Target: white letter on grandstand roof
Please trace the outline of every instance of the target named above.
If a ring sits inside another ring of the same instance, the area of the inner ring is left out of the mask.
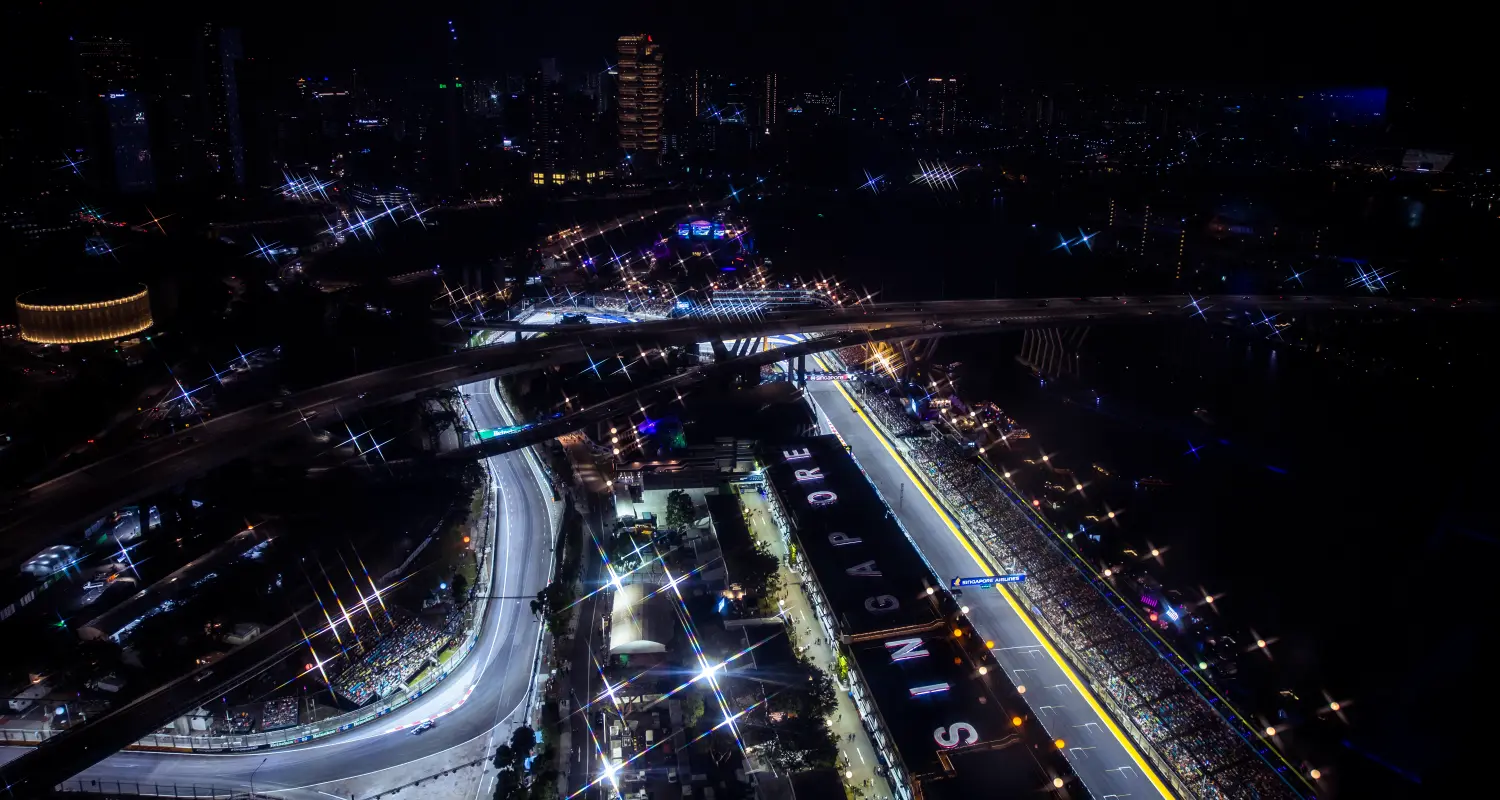
[[[880,614],[892,612],[899,609],[899,601],[893,596],[887,594],[868,598],[864,601],[864,605],[867,611],[873,614]]]
[[[965,744],[971,744],[979,740],[979,735],[976,728],[967,722],[958,722],[950,724],[947,729],[939,728],[935,730],[933,735],[937,744],[947,750]]]
[[[815,506],[824,506],[834,504],[837,500],[837,495],[831,491],[821,490],[809,494],[807,497],[809,504]]]

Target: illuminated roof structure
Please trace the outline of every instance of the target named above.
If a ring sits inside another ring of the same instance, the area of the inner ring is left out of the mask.
[[[610,620],[610,655],[630,654],[663,653],[674,635],[676,626],[670,599],[666,593],[656,592],[656,587],[647,582],[632,581],[624,584],[614,592]]]
[[[24,293],[15,299],[22,339],[40,344],[78,344],[113,340],[144,331],[153,324],[148,291],[144,285],[135,284],[118,290],[92,287],[65,290],[41,289]]]

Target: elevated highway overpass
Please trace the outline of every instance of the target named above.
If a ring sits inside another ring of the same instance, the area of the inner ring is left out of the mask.
[[[321,424],[352,416],[363,408],[409,399],[419,393],[584,359],[586,355],[796,333],[877,332],[903,329],[911,339],[921,335],[953,335],[983,330],[1009,330],[1200,316],[1219,321],[1244,313],[1298,311],[1352,311],[1409,314],[1454,309],[1451,301],[1301,296],[1213,296],[1200,298],[1163,296],[980,300],[875,304],[733,316],[699,316],[616,325],[549,326],[548,335],[509,344],[462,350],[443,356],[358,375],[223,415],[196,427],[144,443],[41,484],[0,497],[0,569],[9,571],[68,531],[78,529],[129,502],[170,487],[293,436],[306,419]],[[1457,303],[1464,310],[1493,309],[1493,303]]]

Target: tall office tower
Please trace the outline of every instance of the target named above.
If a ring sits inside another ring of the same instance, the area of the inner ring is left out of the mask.
[[[86,133],[87,153],[104,156],[99,163],[109,166],[110,188],[123,193],[149,192],[154,189],[155,181],[141,72],[140,55],[137,43],[117,36],[88,36],[75,39],[74,46],[79,94],[78,119]]]
[[[561,165],[563,130],[563,87],[549,75],[544,59],[544,66],[534,78],[534,85],[529,91],[532,128],[531,133],[531,147],[536,159],[536,167],[549,179]]]
[[[958,103],[959,83],[957,77],[929,78],[925,90],[925,125],[929,133],[944,136],[952,135],[956,130],[958,118]]]
[[[238,79],[235,68],[244,57],[239,30],[205,22],[200,33],[197,70],[202,101],[205,139],[202,146],[210,169],[228,177],[236,187],[245,184],[245,162]]]
[[[105,95],[104,102],[109,135],[109,144],[117,191],[124,193],[145,193],[155,190],[155,175],[150,146],[151,142],[144,100],[138,92],[112,91]]]
[[[464,187],[464,159],[462,149],[464,138],[463,90],[464,83],[460,75],[456,75],[453,79],[439,82],[435,93],[420,93],[423,107],[420,113],[418,145],[422,150],[422,167],[428,177],[430,192],[439,197],[455,197]]]
[[[620,146],[630,154],[642,153],[647,164],[654,164],[660,157],[664,96],[662,82],[662,57],[659,47],[649,34],[623,35],[618,40],[618,117]]]
[[[590,72],[583,75],[582,88],[582,94],[593,102],[594,112],[600,116],[608,110],[607,97],[609,92],[605,91],[607,84],[605,80],[606,74],[602,72]]]
[[[769,134],[772,128],[777,124],[778,98],[778,77],[776,73],[770,73],[765,76],[763,91],[763,105],[762,122],[765,129],[765,133]]]

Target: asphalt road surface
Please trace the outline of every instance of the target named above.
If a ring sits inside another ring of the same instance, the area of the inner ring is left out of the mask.
[[[480,737],[507,738],[511,729],[524,720],[534,683],[539,626],[525,599],[489,600],[483,631],[474,651],[456,672],[425,696],[386,717],[339,736],[302,746],[235,754],[180,754],[125,751],[115,754],[77,776],[75,780],[150,785],[211,787],[220,792],[249,790],[253,773],[255,791],[317,798],[325,795],[306,787],[367,774],[452,749]],[[552,528],[547,507],[554,502],[542,488],[522,451],[489,458],[501,511],[496,516],[492,597],[532,597],[545,586],[551,571]],[[462,387],[477,427],[494,428],[512,424],[501,414],[491,380]],[[405,729],[422,720],[436,717],[436,728],[416,737]],[[0,761],[8,762],[27,750],[0,747]]]
[[[1053,739],[1064,739],[1067,759],[1094,798],[1129,797],[1135,800],[1171,796],[1160,783],[1153,780],[1139,758],[1131,753],[1103,716],[1080,691],[1084,688],[1065,673],[1062,665],[1000,592],[974,589],[965,594],[962,601],[970,607],[969,617],[979,635],[995,642],[995,656],[1015,684],[1027,688],[1023,698]],[[946,582],[957,576],[983,575],[972,555],[863,416],[856,414],[837,382],[814,381],[807,385],[820,410],[820,421],[826,433],[830,421],[850,447],[859,462],[894,511],[934,570],[939,581]]]

